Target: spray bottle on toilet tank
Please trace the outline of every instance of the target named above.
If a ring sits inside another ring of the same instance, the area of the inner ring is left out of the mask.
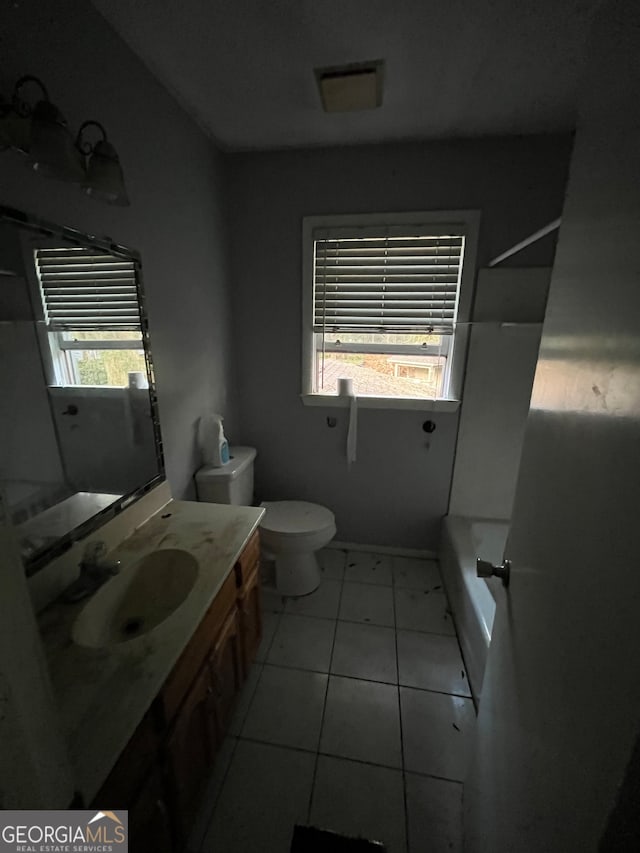
[[[221,415],[213,413],[201,416],[198,427],[198,442],[203,464],[215,467],[221,467],[228,462],[230,458],[228,442],[225,437],[223,427],[223,419]]]

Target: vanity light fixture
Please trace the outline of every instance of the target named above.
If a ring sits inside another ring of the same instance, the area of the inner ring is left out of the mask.
[[[122,170],[116,150],[108,140],[104,127],[97,121],[87,121],[82,124],[75,141],[61,112],[50,100],[45,86],[40,79],[31,75],[26,75],[17,80],[11,101],[0,101],[0,150],[13,149],[27,155],[29,165],[40,174],[72,183],[81,184],[89,196],[111,204],[123,206],[129,205]],[[24,96],[25,87],[36,85],[40,89],[39,98],[33,106]],[[98,128],[102,136],[96,143],[89,143],[82,134],[90,127]]]
[[[36,84],[40,88],[43,98],[48,100],[48,94],[44,85],[38,78],[28,75],[20,78],[15,85],[11,100],[0,102],[0,146],[1,150],[13,148],[25,154],[29,153],[31,142],[32,113],[34,108],[22,97],[23,89],[30,83]]]
[[[48,100],[42,100],[34,108],[32,118],[30,150],[28,156],[29,162],[34,169],[45,176],[73,183],[80,183],[84,177],[84,166],[81,155],[76,148],[66,122],[59,110]]]
[[[98,121],[88,120],[83,123],[78,132],[76,147],[82,154],[87,156],[87,162],[86,175],[83,181],[83,186],[87,194],[94,198],[119,206],[126,206],[130,204],[125,187],[123,174],[118,155],[115,148],[108,140],[106,130]],[[85,140],[83,134],[90,127],[97,128],[103,137],[94,143]]]
[[[22,77],[16,82],[11,102],[2,106],[0,121],[0,140],[4,148],[12,147],[27,155],[29,164],[37,171],[47,176],[73,182],[81,181],[84,174],[82,159],[77,151],[65,120],[59,109],[50,101],[46,87],[39,78],[29,75]],[[24,96],[25,88],[34,86],[39,89],[38,99],[33,106]]]

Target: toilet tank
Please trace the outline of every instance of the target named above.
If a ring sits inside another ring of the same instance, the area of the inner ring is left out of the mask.
[[[249,506],[253,503],[254,467],[254,461],[256,454],[255,448],[247,447],[230,447],[230,461],[221,467],[205,466],[198,471],[195,476],[197,496],[199,501],[226,504],[244,505]]]

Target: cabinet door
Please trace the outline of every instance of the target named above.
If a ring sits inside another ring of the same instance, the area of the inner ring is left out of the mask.
[[[252,572],[245,581],[244,586],[238,600],[240,613],[242,637],[243,669],[245,678],[257,652],[262,636],[262,609],[259,564],[256,564]]]
[[[146,778],[137,798],[129,808],[129,827],[130,849],[139,853],[172,853],[174,848],[168,811],[165,798],[162,776],[158,767],[154,767],[150,775]]]
[[[167,752],[173,796],[173,811],[176,817],[178,834],[184,842],[199,804],[199,795],[208,777],[219,742],[215,721],[215,699],[209,666],[205,664],[194,682],[177,716],[173,730],[167,744]]]
[[[232,572],[227,578],[211,604],[206,614],[167,680],[160,694],[160,705],[163,711],[165,724],[170,725],[178,712],[197,675],[210,657],[212,646],[231,609],[236,607],[237,592],[235,576]]]
[[[93,801],[92,806],[97,809],[131,809],[147,777],[154,771],[158,761],[158,751],[160,740],[153,708],[145,716],[127,745],[107,779]]]
[[[237,694],[243,682],[243,672],[241,650],[241,639],[238,612],[235,606],[230,613],[215,644],[211,662],[211,670],[214,689],[219,737],[224,736],[229,724]]]

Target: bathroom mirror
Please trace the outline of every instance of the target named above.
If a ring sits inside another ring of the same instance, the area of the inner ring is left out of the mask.
[[[50,223],[0,205],[0,483],[6,514],[16,530],[27,575],[32,574],[77,540],[84,537],[164,479],[164,466],[142,285],[141,264],[137,253],[113,242]]]

